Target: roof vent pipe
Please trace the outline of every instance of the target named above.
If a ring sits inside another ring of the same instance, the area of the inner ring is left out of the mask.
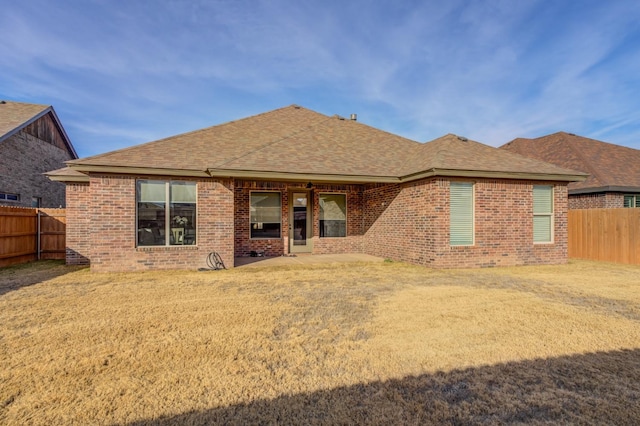
[[[353,113],[350,116],[350,120],[355,121],[357,121],[357,114]]]

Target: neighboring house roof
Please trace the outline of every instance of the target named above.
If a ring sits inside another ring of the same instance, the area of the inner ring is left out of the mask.
[[[635,149],[600,141],[564,132],[560,132],[533,139],[517,138],[499,148],[505,150],[574,170],[579,170],[590,175],[585,181],[570,183],[568,187],[570,194],[590,193],[607,191],[626,192],[640,192],[640,150]]]
[[[25,103],[1,100],[0,103],[0,142],[1,142],[49,113],[58,130],[70,155],[77,160],[78,156],[55,111],[52,106]]]
[[[567,181],[585,179],[583,174],[500,150],[453,135],[447,135],[425,144],[414,141],[338,116],[328,116],[294,105],[254,116],[132,147],[95,156],[66,162],[74,171],[187,176],[203,176],[238,177],[260,179],[283,179],[354,182],[400,182],[438,175],[505,177]],[[51,179],[64,180],[64,172],[58,171]]]

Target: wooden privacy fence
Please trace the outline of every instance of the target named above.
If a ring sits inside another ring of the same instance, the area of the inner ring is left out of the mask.
[[[0,267],[41,259],[65,259],[65,242],[66,220],[65,209],[45,209],[10,207],[0,206]]]
[[[640,264],[640,208],[619,208],[617,209],[591,209],[569,210],[568,221],[568,251],[569,257],[631,264]]]

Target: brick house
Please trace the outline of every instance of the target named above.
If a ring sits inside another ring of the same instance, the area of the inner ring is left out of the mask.
[[[567,258],[567,183],[584,179],[586,175],[448,134],[428,143],[420,143],[338,116],[328,116],[294,105],[251,117],[88,158],[66,162],[70,167],[50,173],[52,179],[67,183],[67,263],[90,263],[94,271],[108,271],[203,267],[208,253],[216,250],[227,265],[233,265],[235,257],[259,253],[269,256],[358,252],[438,268],[564,263]]]
[[[564,168],[581,171],[590,175],[585,181],[573,182],[568,185],[569,209],[611,208],[640,207],[640,150],[604,142],[564,132],[560,132],[533,139],[517,138],[499,148],[532,158],[548,162]]]
[[[65,184],[48,180],[44,173],[63,166],[65,161],[79,158],[78,157],[52,106],[5,101],[0,101],[0,205],[31,207],[59,207],[65,205]]]

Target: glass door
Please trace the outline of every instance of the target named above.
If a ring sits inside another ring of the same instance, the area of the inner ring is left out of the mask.
[[[312,225],[310,205],[309,192],[290,192],[289,203],[290,220],[289,223],[289,237],[290,245],[289,249],[291,253],[298,253],[311,252],[311,223]]]

